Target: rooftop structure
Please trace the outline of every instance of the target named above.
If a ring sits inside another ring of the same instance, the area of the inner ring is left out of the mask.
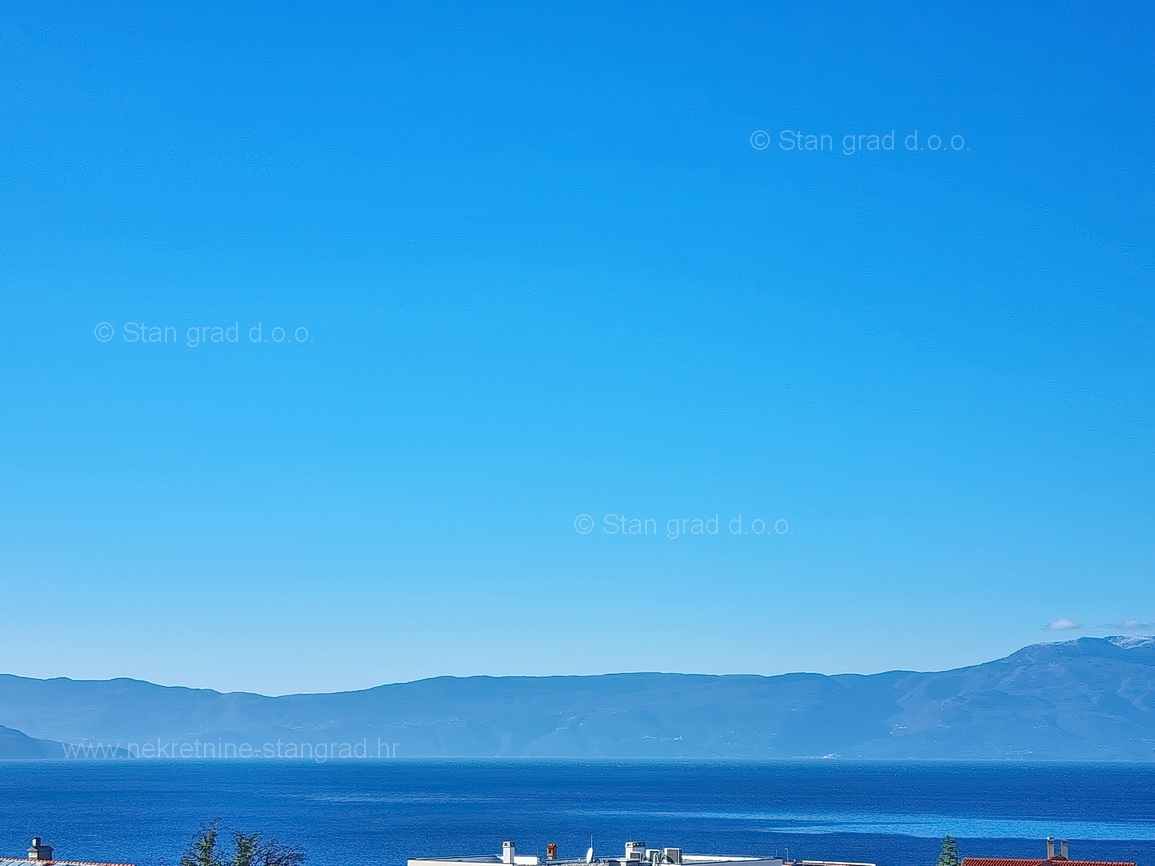
[[[135,866],[135,864],[114,863],[105,863],[92,861],[62,860],[55,858],[53,847],[42,843],[41,837],[34,837],[26,858],[0,858],[0,866]]]
[[[693,854],[674,847],[651,848],[641,841],[627,841],[623,854],[609,857],[595,856],[593,846],[583,855],[572,857],[560,857],[557,844],[548,844],[542,854],[519,854],[513,841],[505,841],[500,854],[490,854],[413,858],[408,860],[408,866],[461,866],[465,864],[502,864],[506,866],[567,866],[573,864],[598,864],[602,866],[707,866],[731,864],[735,866],[787,866],[783,858],[713,854]],[[836,863],[829,861],[799,861],[793,866],[875,866],[871,864]]]
[[[1047,837],[1047,857],[1043,859],[993,858],[981,858],[969,857],[963,858],[961,866],[1136,866],[1136,863],[1119,861],[1105,861],[1071,860],[1069,856],[1069,844],[1067,840],[1061,840],[1058,852],[1056,853],[1055,838]]]

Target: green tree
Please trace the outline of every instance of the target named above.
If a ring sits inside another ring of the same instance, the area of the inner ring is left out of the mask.
[[[298,848],[281,844],[275,840],[267,839],[259,832],[232,831],[234,852],[228,860],[222,859],[219,823],[214,821],[203,826],[180,860],[180,866],[301,866],[305,858],[304,851]]]
[[[958,854],[957,842],[954,838],[948,835],[943,839],[941,852],[936,866],[959,866],[960,862]],[[193,866],[201,866],[201,864],[193,864]]]

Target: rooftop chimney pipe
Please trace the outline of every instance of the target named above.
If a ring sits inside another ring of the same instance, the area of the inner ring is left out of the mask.
[[[1061,840],[1061,857],[1064,859],[1069,859],[1069,845],[1068,840]]]
[[[1047,859],[1049,860],[1055,858],[1055,842],[1054,838],[1049,836],[1047,839]]]

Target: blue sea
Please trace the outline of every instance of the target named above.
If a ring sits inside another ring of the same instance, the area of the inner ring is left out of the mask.
[[[33,834],[55,847],[58,858],[174,865],[201,822],[218,818],[225,827],[260,831],[305,849],[310,866],[400,865],[413,856],[499,852],[502,840],[515,839],[519,853],[543,853],[546,843],[557,842],[562,856],[583,856],[592,836],[597,854],[617,856],[628,838],[694,852],[784,855],[799,859],[867,861],[884,866],[934,866],[943,835],[958,837],[963,856],[1044,857],[1047,835],[1070,839],[1072,858],[1124,860],[1155,866],[1155,766],[1032,764],[854,764],[824,761],[789,763],[666,761],[605,762],[505,760],[400,760],[314,763],[217,761],[0,762],[0,856],[23,856]]]

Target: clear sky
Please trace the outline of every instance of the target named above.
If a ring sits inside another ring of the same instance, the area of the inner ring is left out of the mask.
[[[137,677],[165,683],[274,692],[352,688],[433,675],[928,669],[982,662],[1038,640],[1155,630],[1154,223],[1153,11],[1141,4],[773,4],[474,3],[209,5],[15,3],[0,16],[0,418],[0,606],[7,621],[0,670],[29,676]]]

